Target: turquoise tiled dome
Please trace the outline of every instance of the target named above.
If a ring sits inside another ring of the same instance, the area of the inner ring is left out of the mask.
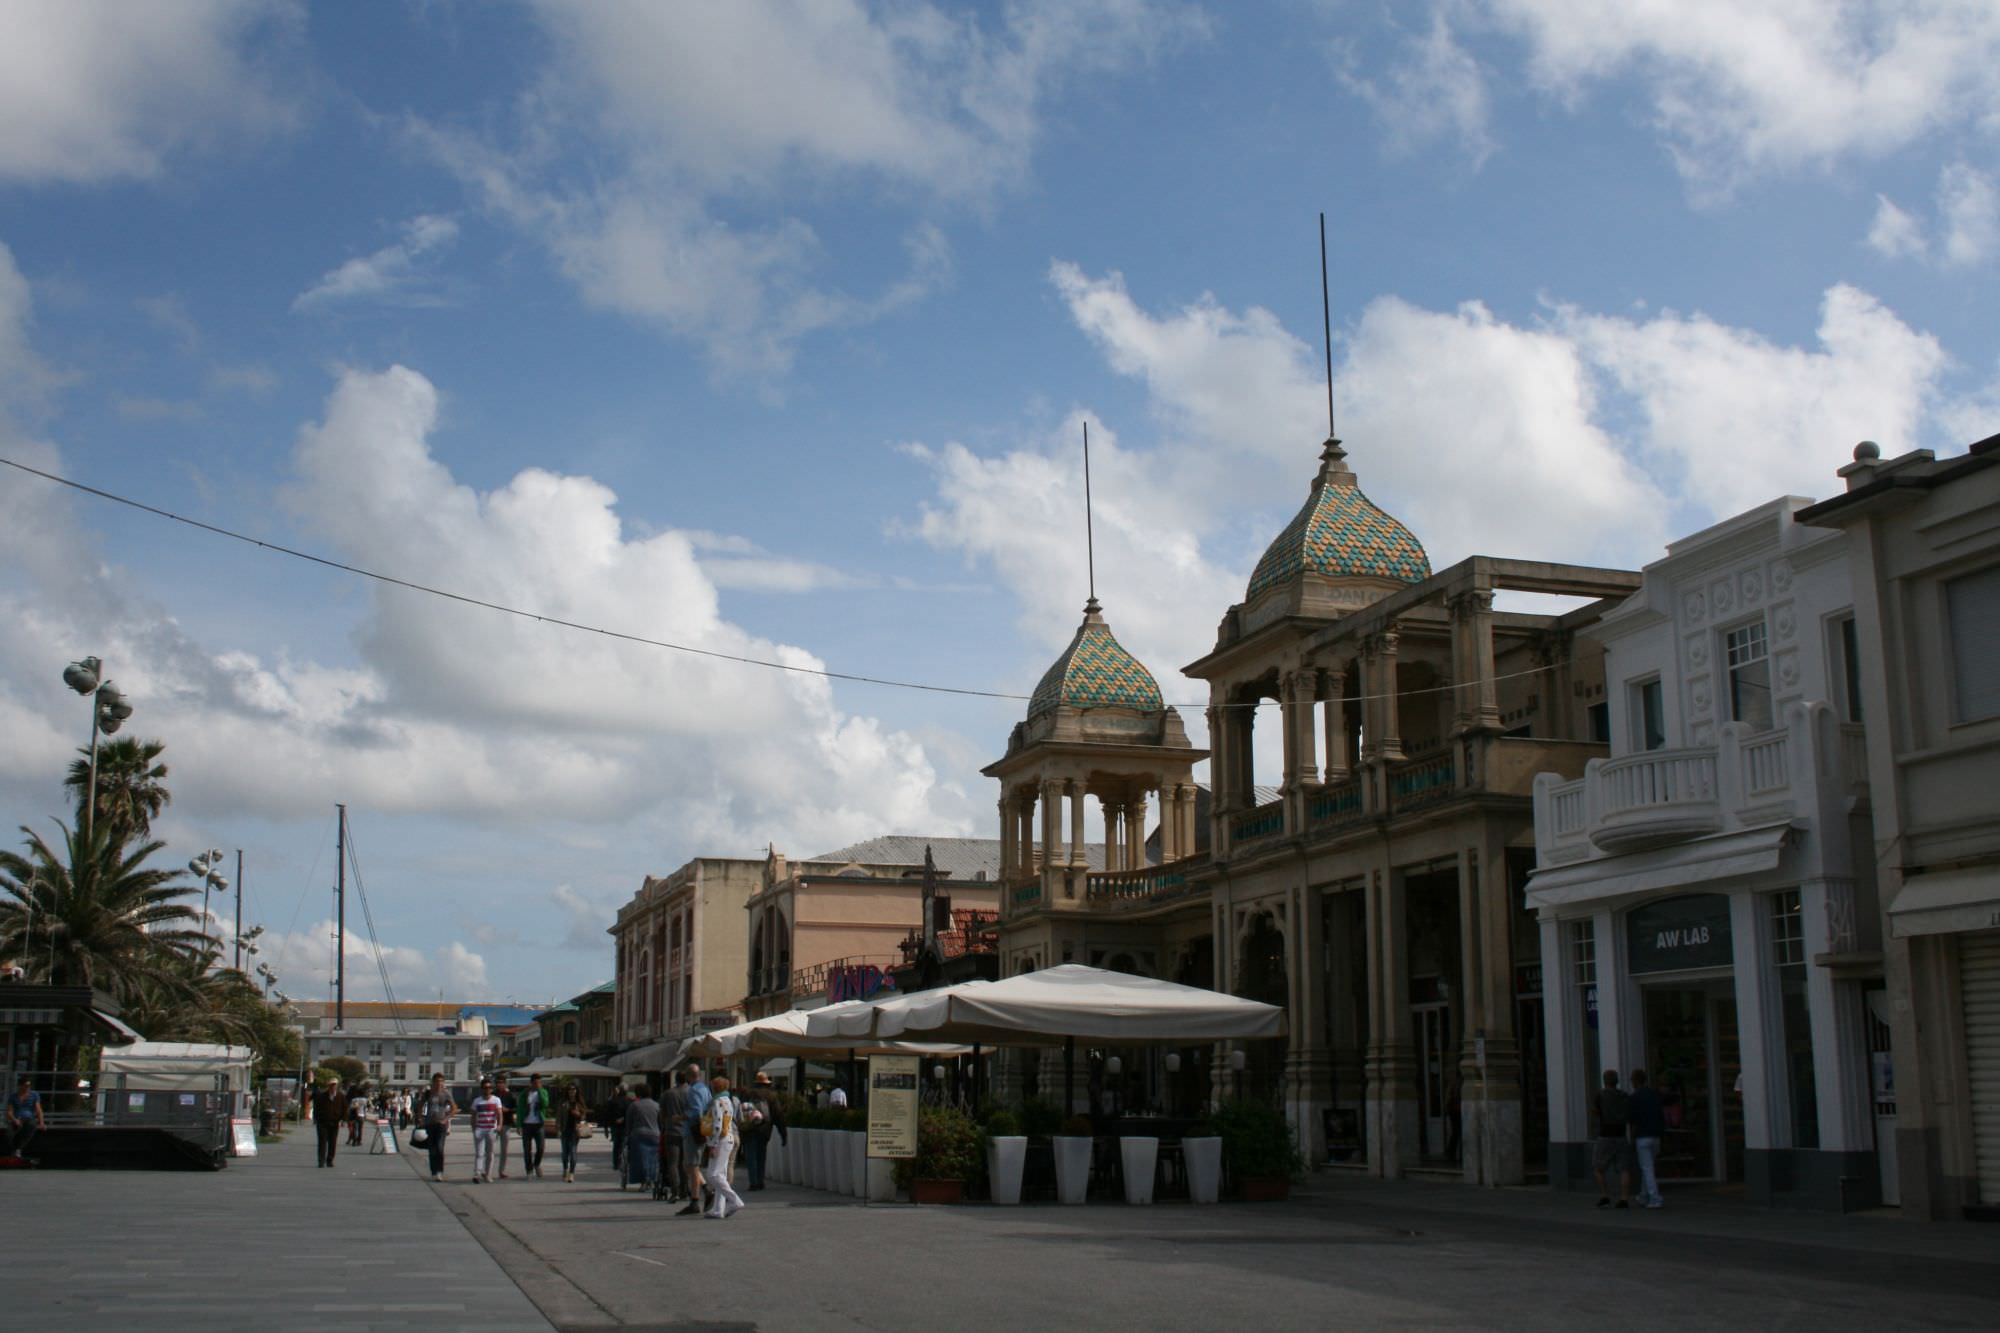
[[[1337,441],[1330,441],[1326,462],[1305,505],[1270,545],[1257,564],[1246,593],[1246,601],[1308,569],[1327,577],[1372,577],[1408,583],[1420,582],[1432,574],[1423,546],[1402,523],[1373,504],[1362,494],[1342,460]]]
[[[1033,692],[1028,712],[1030,720],[1060,706],[1080,708],[1118,707],[1157,712],[1164,704],[1155,676],[1117,642],[1093,598],[1085,607],[1085,618],[1071,643],[1046,672]]]

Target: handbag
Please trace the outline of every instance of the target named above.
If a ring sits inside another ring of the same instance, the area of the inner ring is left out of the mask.
[[[424,1126],[418,1126],[412,1130],[409,1139],[411,1147],[427,1147],[429,1142],[429,1132]]]

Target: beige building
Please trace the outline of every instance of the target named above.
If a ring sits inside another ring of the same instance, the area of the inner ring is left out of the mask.
[[[1328,440],[1305,505],[1260,559],[1242,602],[1225,612],[1213,651],[1184,671],[1209,683],[1212,799],[1206,852],[1188,827],[1199,807],[1188,773],[1197,758],[1149,673],[1117,647],[1092,605],[1078,640],[1049,673],[993,775],[1003,780],[1002,827],[1010,839],[1000,945],[1006,974],[1072,960],[1204,985],[1286,1006],[1289,1036],[1246,1048],[1240,1075],[1197,1047],[1147,1066],[1155,1100],[1185,1105],[1195,1084],[1208,1096],[1238,1086],[1281,1099],[1310,1161],[1342,1161],[1390,1176],[1427,1165],[1483,1184],[1518,1182],[1545,1151],[1538,933],[1520,904],[1533,853],[1532,783],[1543,769],[1574,775],[1605,749],[1601,651],[1577,634],[1639,583],[1635,573],[1476,557],[1435,575],[1417,539],[1363,496],[1338,441]],[[1146,840],[1116,833],[1105,870],[1075,873],[1080,822],[1059,813],[1078,794],[1098,796],[1114,829],[1144,820],[1148,799],[1165,816],[1157,863],[1129,854]],[[1283,780],[1274,800],[1259,800],[1251,759],[1258,724],[1280,729]],[[1496,592],[1560,594],[1577,604],[1561,615],[1495,609]],[[1102,670],[1076,670],[1089,639]],[[1040,812],[1040,848],[1024,834]]]
[[[1841,469],[1848,492],[1799,512],[1798,521],[1848,532],[1876,867],[1884,913],[1882,964],[1887,994],[1887,1045],[1871,1071],[1876,1114],[1893,1122],[1882,1149],[1894,1155],[1894,1182],[1906,1215],[1937,1219],[2000,1210],[2000,803],[1993,794],[2000,783],[2000,435],[1942,461],[1922,450],[1884,461],[1872,443],[1856,447],[1853,463]]]
[[[880,988],[890,971],[903,963],[902,942],[921,924],[925,849],[930,848],[936,868],[936,888],[953,909],[997,910],[1001,847],[996,840],[884,836],[797,863],[773,851],[762,865],[758,888],[747,900],[748,955],[735,983],[749,1017],[760,1017],[794,1008],[811,1008],[840,998],[862,998]]]
[[[744,905],[762,882],[764,862],[755,858],[697,858],[664,877],[647,877],[631,901],[621,908],[610,931],[615,941],[616,973],[613,982],[612,1043],[619,1052],[634,1053],[659,1046],[663,1061],[673,1045],[711,1029],[727,1026],[741,1018],[748,944],[743,924]]]

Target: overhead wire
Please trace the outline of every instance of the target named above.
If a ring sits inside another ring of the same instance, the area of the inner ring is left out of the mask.
[[[261,549],[394,587],[556,627],[644,646],[776,671],[864,685],[1009,702],[1030,702],[1034,695],[875,676],[756,657],[645,636],[529,610],[381,572],[269,541],[84,483],[1,455],[0,464],[90,496]],[[1380,693],[1344,695],[1346,703],[1449,692],[1462,687],[1455,683]],[[1280,706],[1279,699],[1261,699],[1235,702],[1186,702],[1166,706],[1193,710]],[[1544,674],[1554,668],[1546,663],[1523,671],[1495,675],[1488,679],[1497,682]]]
[[[348,865],[352,869],[377,970],[398,1035],[405,1035],[404,1020],[399,1011],[384,959],[383,951],[375,925],[355,847],[352,825],[349,824],[345,839],[345,846]]]

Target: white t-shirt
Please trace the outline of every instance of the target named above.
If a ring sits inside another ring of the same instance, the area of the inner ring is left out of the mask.
[[[829,1103],[831,1107],[845,1109],[848,1105],[848,1099],[844,1088],[835,1086],[831,1091],[829,1097]]]
[[[471,1103],[474,1131],[491,1131],[497,1129],[501,1121],[503,1102],[496,1096],[489,1094],[475,1098]]]

